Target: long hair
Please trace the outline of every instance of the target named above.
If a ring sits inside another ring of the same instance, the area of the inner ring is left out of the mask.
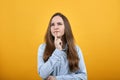
[[[52,54],[55,49],[54,42],[54,37],[52,35],[50,29],[51,31],[51,22],[53,18],[53,17],[58,16],[60,16],[63,20],[65,27],[64,35],[63,36],[64,40],[66,43],[68,48],[67,49],[67,54],[66,52],[69,65],[69,68],[71,72],[73,72],[79,69],[79,60],[76,49],[75,50],[74,36],[73,36],[70,24],[68,20],[63,14],[59,13],[55,13],[51,18],[48,25],[47,31],[45,36],[45,40],[46,46],[43,57],[44,61],[46,62]]]

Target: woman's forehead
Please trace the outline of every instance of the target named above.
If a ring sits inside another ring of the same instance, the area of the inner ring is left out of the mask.
[[[54,22],[63,22],[63,20],[60,16],[57,16],[53,17],[51,22],[53,23]]]

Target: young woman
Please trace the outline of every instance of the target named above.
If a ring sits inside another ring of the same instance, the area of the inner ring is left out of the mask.
[[[71,28],[70,24],[68,20],[63,14],[59,13],[55,13],[51,18],[49,23],[47,31],[45,37],[45,43],[40,45],[38,49],[38,72],[40,76],[44,80],[87,80],[87,74],[85,65],[81,50],[80,49],[79,47],[75,45],[74,40],[74,39]]]

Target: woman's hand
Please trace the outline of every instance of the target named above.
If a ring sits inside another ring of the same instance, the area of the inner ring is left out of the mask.
[[[46,79],[49,80],[55,80],[57,79],[53,76],[50,76]]]
[[[62,50],[62,46],[63,44],[61,38],[57,36],[55,36],[54,43],[56,48],[60,50]]]

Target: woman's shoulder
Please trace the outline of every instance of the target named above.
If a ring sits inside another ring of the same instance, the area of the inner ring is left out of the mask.
[[[82,51],[80,47],[78,47],[80,46],[76,44],[75,48],[76,46],[76,50],[78,54],[78,55],[82,55]]]
[[[39,51],[43,51],[44,52],[46,45],[47,44],[43,43],[39,45],[38,50]]]
[[[43,43],[39,45],[38,49],[43,49],[44,50],[46,45],[47,44]]]
[[[80,49],[79,45],[76,44],[75,47],[77,51],[81,50],[81,47]]]
[[[46,44],[44,43],[43,43],[39,45],[38,50],[38,56],[43,56]]]

